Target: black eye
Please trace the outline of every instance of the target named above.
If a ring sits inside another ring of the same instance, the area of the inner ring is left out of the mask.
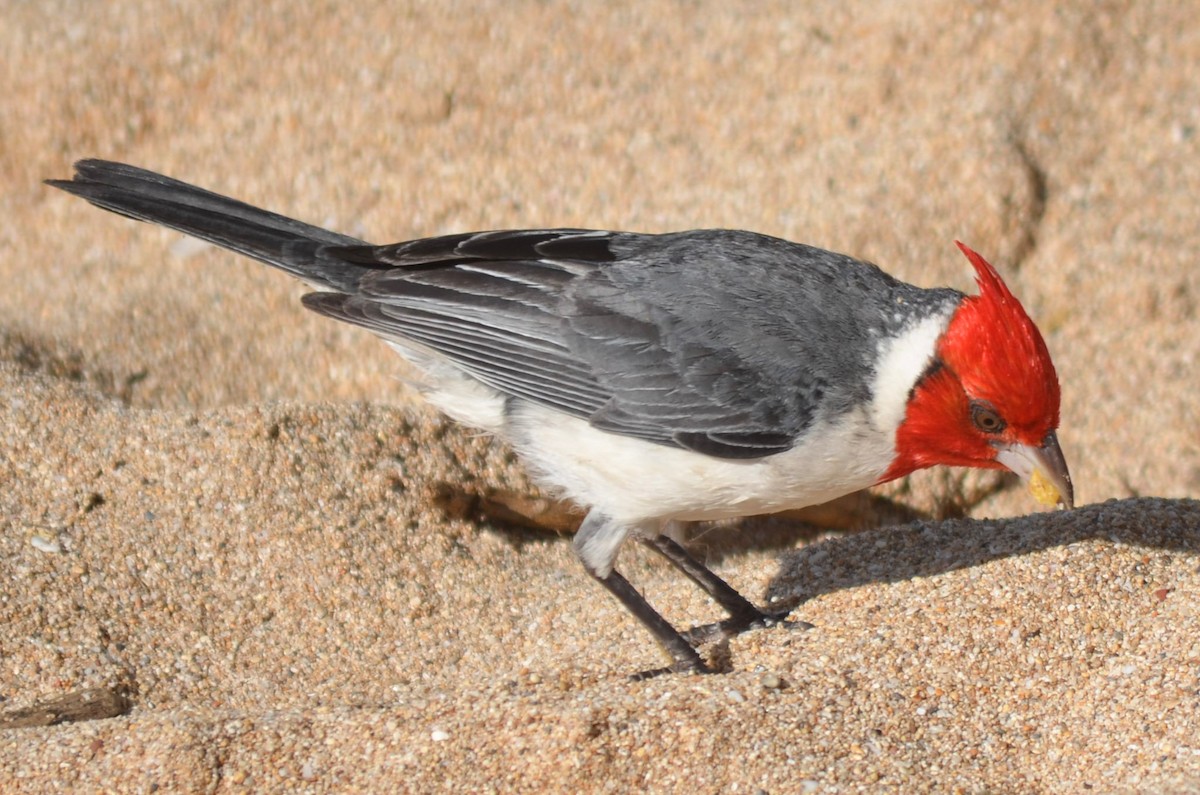
[[[970,405],[971,420],[977,429],[988,434],[999,434],[1006,428],[1006,423],[997,411],[988,403],[984,401],[972,401]]]

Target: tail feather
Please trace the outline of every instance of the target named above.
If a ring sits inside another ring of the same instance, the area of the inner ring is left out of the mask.
[[[363,241],[300,222],[147,170],[109,161],[90,159],[76,162],[76,173],[72,180],[47,180],[46,184],[81,197],[101,208],[138,220],[159,224],[258,260],[292,274],[320,288],[352,293],[364,274],[375,269],[367,265],[349,262],[338,256],[336,248],[365,245]]]

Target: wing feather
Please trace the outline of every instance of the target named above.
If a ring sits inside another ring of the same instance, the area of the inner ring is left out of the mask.
[[[602,430],[729,459],[756,458],[788,450],[819,417],[842,411],[865,400],[875,339],[885,331],[893,290],[907,289],[903,302],[919,311],[939,311],[952,296],[941,291],[918,291],[857,260],[751,233],[714,230],[664,235],[641,235],[572,229],[547,229],[462,234],[385,246],[350,246],[333,249],[365,270],[351,295],[321,294],[305,297],[309,308],[368,328],[386,338],[414,342],[440,353],[478,380],[506,394],[585,419]],[[828,285],[842,281],[848,298],[827,306]]]

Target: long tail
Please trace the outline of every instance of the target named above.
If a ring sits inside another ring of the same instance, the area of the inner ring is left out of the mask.
[[[352,293],[361,277],[373,268],[348,262],[338,255],[337,248],[366,245],[362,241],[300,222],[144,169],[104,160],[89,159],[77,162],[73,180],[46,180],[47,184],[81,197],[101,208],[135,219],[159,224],[253,258],[290,273],[320,288]]]

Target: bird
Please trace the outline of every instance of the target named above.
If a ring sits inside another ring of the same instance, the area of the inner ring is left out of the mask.
[[[587,511],[571,545],[584,570],[640,621],[671,659],[668,665],[643,674],[712,672],[700,653],[704,627],[681,632],[659,613],[615,566],[624,543],[633,538],[663,556],[729,614],[714,626],[724,636],[784,622],[787,615],[762,611],[676,541],[679,522],[736,518],[810,506],[939,465],[1011,471],[1026,481],[1040,501],[1074,507],[1073,483],[1058,438],[1062,389],[1043,335],[993,266],[967,245],[957,244],[973,268],[979,293],[914,286],[851,256],[746,230],[708,229],[653,234],[576,228],[521,229],[458,233],[378,246],[292,219],[151,171],[106,160],[77,161],[72,179],[45,182],[111,212],[173,229],[286,271],[314,288],[301,301],[310,311],[372,331],[416,367],[424,400],[454,420],[509,442],[536,480]]]

